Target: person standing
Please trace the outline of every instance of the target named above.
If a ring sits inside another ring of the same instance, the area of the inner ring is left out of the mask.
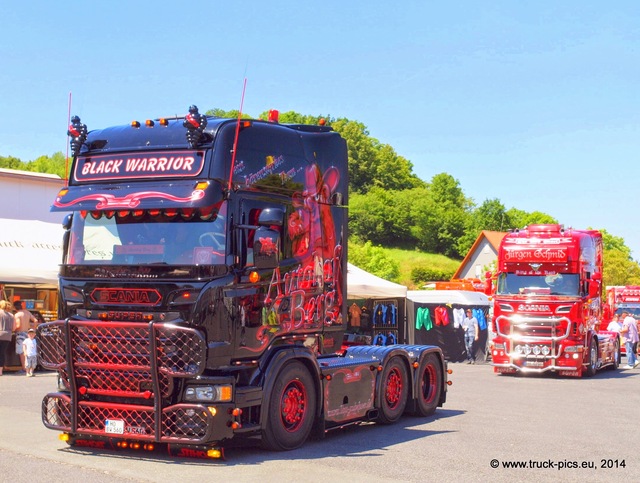
[[[478,340],[479,332],[478,320],[473,316],[471,308],[466,310],[466,315],[462,322],[462,328],[464,332],[464,338],[467,357],[467,364],[475,364],[475,355],[473,351],[474,343]]]
[[[23,352],[25,356],[25,371],[27,377],[33,377],[37,364],[37,342],[35,338],[36,334],[35,329],[31,328],[28,331],[28,337],[24,340],[23,345]]]
[[[5,362],[5,357],[6,351],[11,342],[11,340],[14,328],[14,316],[7,309],[11,304],[5,300],[0,300],[0,376],[2,376]]]
[[[624,316],[622,327],[620,334],[625,337],[625,346],[627,358],[627,363],[626,368],[633,368],[637,366],[639,362],[635,352],[639,337],[638,332],[637,323],[634,317],[625,312],[623,315]]]
[[[28,336],[28,331],[31,327],[35,329],[37,321],[36,317],[28,310],[24,308],[21,301],[16,301],[14,305],[17,311],[14,315],[16,336],[16,345],[15,352],[20,356],[21,367],[25,368],[26,360],[23,350],[23,342]]]
[[[610,323],[608,325],[606,330],[609,331],[613,332],[617,332],[619,333],[622,327],[622,324],[619,319],[619,315],[615,314],[612,319]]]

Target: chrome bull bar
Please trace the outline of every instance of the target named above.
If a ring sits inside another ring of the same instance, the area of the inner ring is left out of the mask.
[[[563,351],[562,341],[570,337],[571,327],[571,321],[566,317],[505,316],[501,315],[495,320],[495,330],[498,335],[510,341],[508,354],[509,358],[509,363],[492,363],[494,367],[517,370],[523,372],[539,373],[551,371],[579,371],[582,364],[578,363],[575,367],[567,366],[560,366],[556,364]],[[549,354],[518,353],[514,350],[517,342],[527,344],[539,344],[550,348]],[[504,320],[508,321],[509,332],[505,333],[499,328]],[[531,334],[531,331],[537,331],[539,334]],[[560,328],[564,329],[558,334]]]

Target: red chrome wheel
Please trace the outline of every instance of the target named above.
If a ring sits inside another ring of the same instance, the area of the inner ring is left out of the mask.
[[[388,424],[396,422],[402,415],[406,406],[409,389],[407,370],[405,365],[400,357],[393,357],[386,365],[382,373],[380,411],[379,420],[383,423]]]
[[[276,376],[276,381],[268,397],[268,408],[262,431],[262,446],[267,449],[279,451],[295,449],[301,446],[307,439],[312,429],[317,406],[315,385],[310,373],[303,364],[297,361],[293,361],[286,364]]]

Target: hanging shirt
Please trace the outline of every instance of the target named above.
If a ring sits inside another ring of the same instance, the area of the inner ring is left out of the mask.
[[[362,312],[359,306],[355,303],[354,303],[350,306],[349,311],[350,319],[349,319],[351,327],[360,327],[360,321]]]
[[[465,312],[463,308],[455,308],[453,310],[454,328],[458,329],[459,328],[460,328],[465,315]]]
[[[485,315],[483,310],[477,308],[472,310],[472,315],[476,318],[480,330],[484,330],[488,327],[487,326]]]
[[[418,307],[416,314],[416,323],[415,325],[417,330],[423,328],[426,330],[432,330],[433,324],[429,310],[427,307]]]
[[[386,307],[382,304],[377,304],[374,309],[374,325],[377,326],[382,326],[384,323],[384,318],[386,311]]]
[[[435,308],[435,324],[436,326],[440,325],[445,326],[449,324],[449,318],[448,313],[446,307],[442,306],[439,306]]]
[[[397,325],[397,308],[395,304],[390,304],[386,305],[386,310],[385,321],[387,325],[391,325],[393,326]]]

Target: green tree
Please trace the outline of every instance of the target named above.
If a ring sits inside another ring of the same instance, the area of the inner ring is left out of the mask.
[[[331,126],[346,139],[349,159],[348,163],[349,185],[350,192],[365,193],[374,186],[374,175],[377,171],[376,162],[376,149],[374,140],[370,137],[365,125],[361,123],[344,119],[337,119]]]
[[[465,197],[458,180],[454,179],[450,174],[441,173],[434,176],[428,186],[422,202],[417,201],[412,211],[414,237],[418,240],[418,248],[433,253],[438,253],[455,258],[460,258],[465,255],[459,251],[458,244],[459,240],[464,237],[468,223],[469,211],[472,205],[471,200]]]
[[[369,240],[363,246],[350,241],[348,245],[349,255],[348,253],[349,262],[366,271],[386,280],[397,282],[400,272],[398,263],[394,261],[391,257],[387,255],[384,249],[378,246],[374,246]]]
[[[416,247],[423,251],[442,254],[454,258],[462,258],[457,246],[458,240],[464,236],[469,215],[464,206],[469,202],[458,189],[458,182],[448,175],[436,175],[426,189],[415,189],[406,191],[407,195],[413,201],[410,207],[411,213],[411,232],[416,241]],[[451,189],[441,189],[447,185]]]
[[[537,211],[529,213],[515,208],[512,208],[506,211],[506,215],[511,225],[504,225],[500,231],[506,231],[510,229],[523,228],[530,225],[537,224],[556,224],[559,222],[550,215]]]
[[[62,152],[58,152],[50,156],[40,156],[35,160],[27,163],[26,168],[27,171],[55,174],[64,179],[68,175],[67,170],[67,164],[66,159]],[[69,160],[70,165],[71,160]]]
[[[410,227],[410,218],[409,199],[404,195],[405,191],[388,191],[374,186],[367,194],[356,193],[352,194],[349,201],[349,231],[351,235],[363,240],[368,240],[377,245],[401,247],[410,243],[411,232]]]
[[[498,199],[487,199],[478,207],[474,209],[471,215],[467,219],[467,227],[465,233],[459,240],[457,244],[458,252],[465,255],[483,230],[504,231],[504,226],[509,226],[511,223],[503,205]]]
[[[628,253],[624,250],[614,249],[605,249],[603,255],[603,286],[618,285],[640,285],[640,267],[637,262],[632,261],[629,257]]]
[[[0,155],[0,168],[19,170],[24,170],[25,164],[19,159],[12,156],[5,157]]]
[[[606,229],[600,229],[599,231],[601,232],[603,241],[603,249],[607,251],[613,250],[622,252],[630,261],[631,259],[631,251],[629,247],[627,247],[622,237],[615,236],[610,234]]]
[[[382,144],[376,139],[371,137],[365,125],[361,123],[342,118],[331,122],[331,127],[347,141],[349,160],[349,184],[351,192],[365,193],[374,187],[378,187],[388,190],[402,190],[420,187],[426,184],[413,173],[413,165],[403,157],[398,155],[390,145]]]
[[[239,110],[230,110],[226,111],[219,108],[215,108],[208,110],[204,113],[209,116],[213,116],[226,119],[226,118],[233,119],[237,119],[239,114]],[[253,116],[243,113],[241,117],[243,119],[251,119]]]

